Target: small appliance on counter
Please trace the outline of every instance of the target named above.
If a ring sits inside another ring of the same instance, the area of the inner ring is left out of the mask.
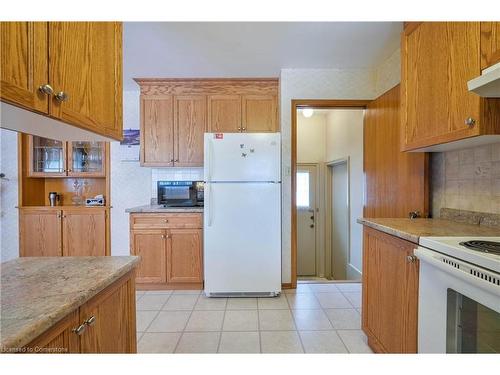
[[[51,207],[53,207],[57,206],[61,199],[61,195],[56,192],[49,192],[49,197],[48,195],[49,200],[49,203]]]
[[[85,205],[88,206],[104,206],[105,204],[105,200],[102,194],[98,195],[97,195],[93,198],[87,198],[85,201]]]
[[[204,198],[204,185],[203,181],[157,181],[157,203],[166,207],[196,207],[203,206]]]

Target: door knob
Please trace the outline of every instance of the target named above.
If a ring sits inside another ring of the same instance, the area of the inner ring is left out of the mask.
[[[90,317],[86,320],[85,320],[84,324],[88,326],[90,326],[94,325],[96,321],[96,317],[93,315]]]
[[[311,223],[310,228],[314,228],[314,224],[312,224]]]
[[[310,219],[314,221],[314,216],[310,216]]]
[[[42,93],[48,95],[52,95],[53,93],[54,92],[52,87],[48,84],[44,84],[44,85],[39,86],[38,90]]]
[[[69,99],[69,95],[66,93],[62,91],[59,91],[55,96],[56,100],[58,100],[60,102],[64,102],[68,100]]]

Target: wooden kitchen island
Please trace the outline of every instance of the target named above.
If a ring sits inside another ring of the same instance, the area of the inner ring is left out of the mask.
[[[15,259],[1,264],[0,352],[7,353],[136,353],[135,274],[135,270],[140,258],[132,256],[122,257],[32,257]]]

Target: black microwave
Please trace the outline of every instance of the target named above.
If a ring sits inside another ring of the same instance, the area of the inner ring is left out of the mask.
[[[204,196],[204,185],[202,181],[157,181],[157,203],[166,207],[190,207],[203,206]]]

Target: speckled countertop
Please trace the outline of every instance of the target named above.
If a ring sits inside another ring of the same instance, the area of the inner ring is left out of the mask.
[[[203,213],[203,207],[169,207],[167,208],[162,205],[154,204],[147,205],[139,206],[126,209],[125,211],[129,213]]]
[[[131,256],[114,256],[110,257],[32,257],[18,258],[1,264],[0,305],[0,352],[4,352],[10,348],[19,348],[26,345],[60,320],[97,294],[136,266],[139,261],[139,257]]]
[[[500,229],[498,228],[461,223],[449,220],[441,219],[427,219],[421,218],[417,219],[395,218],[361,218],[356,221],[361,224],[418,244],[420,237],[437,236],[482,236],[486,237],[491,236],[500,236]]]

